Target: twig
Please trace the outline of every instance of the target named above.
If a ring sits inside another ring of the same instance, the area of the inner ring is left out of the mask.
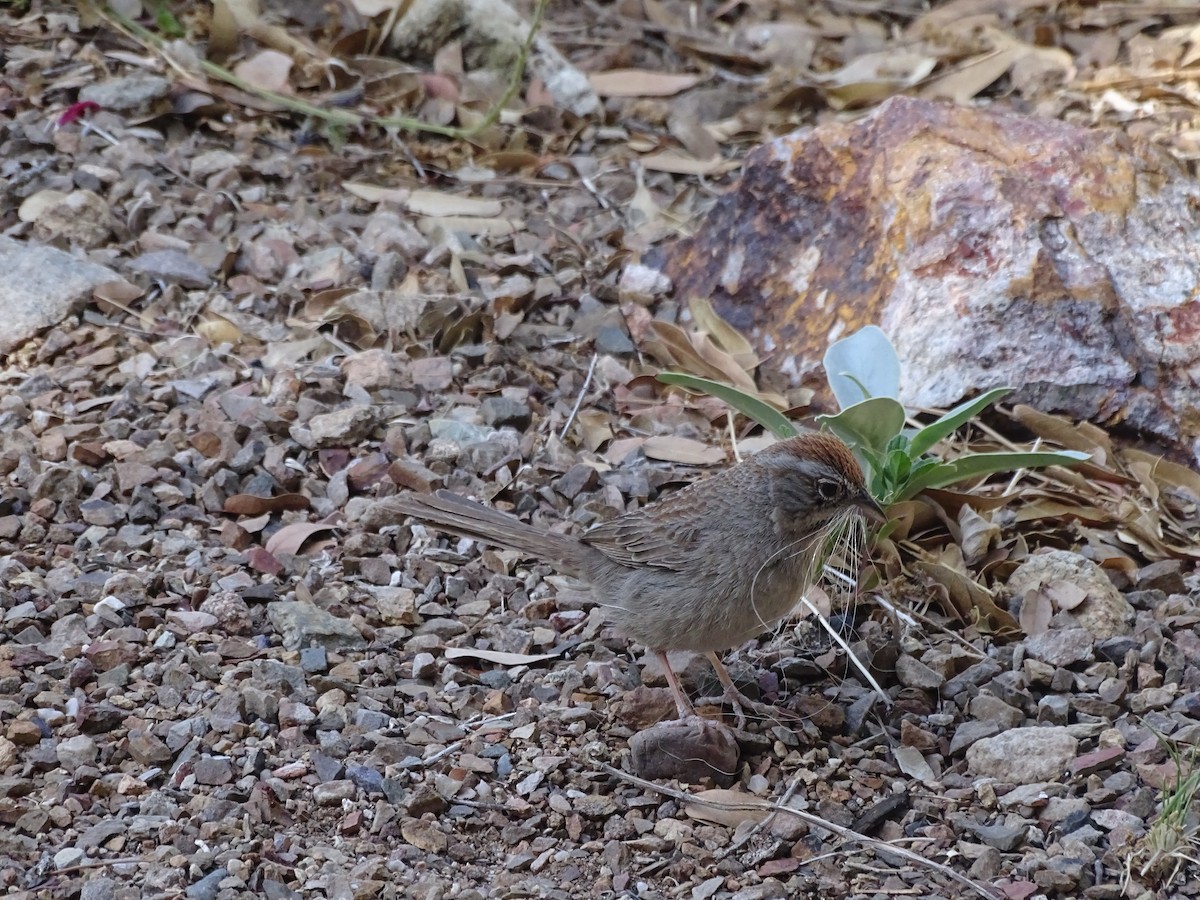
[[[800,778],[793,778],[783,796],[778,802],[777,807],[767,816],[760,821],[741,838],[728,848],[721,854],[724,858],[730,856],[747,844],[753,837],[765,829],[775,818],[783,808],[787,808],[788,804],[800,786]]]
[[[924,857],[906,848],[871,837],[824,819],[812,813],[777,803],[762,801],[740,803],[715,801],[672,788],[629,774],[597,760],[589,761],[607,774],[640,787],[674,799],[686,804],[693,804],[726,811],[738,811],[761,812],[768,809],[794,816],[807,824],[830,832],[844,840],[900,857],[911,863],[937,872],[990,900],[1000,900],[1004,896],[993,887],[974,880],[946,866]]]
[[[877,594],[873,596],[876,602],[890,612],[902,618],[909,617],[945,634],[956,641],[973,655],[982,660],[988,658],[987,654],[981,651],[971,643],[960,635],[933,620],[929,617],[917,612],[910,607],[901,607]]]
[[[820,622],[836,643],[845,651],[855,667],[871,686],[883,701],[885,706],[890,706],[894,703],[871,674],[869,670],[856,656],[846,641],[831,624],[806,595],[801,597],[801,604],[807,608]]]
[[[597,353],[593,353],[584,381],[581,387],[572,410],[559,436],[559,440],[565,440],[569,429],[576,417],[584,399],[593,377],[598,357]]]
[[[427,759],[421,761],[421,767],[427,767],[456,752],[464,746],[467,739],[465,738],[454,742]],[[514,717],[517,713],[515,711],[481,721],[472,725],[467,724],[474,732],[488,725]]]

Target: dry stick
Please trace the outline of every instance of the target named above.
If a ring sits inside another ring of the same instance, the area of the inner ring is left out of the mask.
[[[609,775],[687,804],[694,804],[727,811],[761,812],[767,809],[792,815],[812,826],[826,830],[847,841],[853,841],[881,852],[893,854],[919,866],[933,870],[976,892],[988,900],[1002,900],[1003,895],[993,887],[974,880],[948,867],[920,855],[906,848],[865,835],[824,819],[814,814],[778,803],[743,803],[717,802],[672,788],[629,774],[597,760],[588,760]]]
[[[586,375],[568,419],[564,425],[559,437],[560,441],[565,440],[570,427],[578,413],[584,399],[593,377],[598,357],[597,353],[593,353]]]
[[[871,674],[868,667],[856,656],[846,640],[842,636],[822,614],[818,608],[808,599],[807,595],[802,595],[801,604],[807,608],[818,620],[832,638],[845,652],[855,667],[882,700],[885,706],[889,707],[894,704],[892,700]]]
[[[346,126],[375,125],[382,128],[398,128],[410,131],[436,134],[461,140],[469,140],[498,122],[503,111],[519,90],[529,53],[536,38],[549,0],[538,0],[529,27],[529,32],[519,48],[505,92],[497,103],[492,106],[481,120],[469,128],[442,126],[405,116],[387,117],[368,116],[337,109],[327,109],[296,98],[258,87],[238,77],[228,70],[207,60],[198,60],[199,67],[206,74],[258,98],[269,100],[284,109],[318,118],[330,123]],[[102,2],[97,4],[97,13],[109,21],[135,41],[158,52],[168,64],[189,79],[194,75],[169,55],[160,37]]]
[[[907,616],[918,622],[943,633],[957,642],[975,656],[982,660],[988,658],[987,654],[981,651],[967,640],[944,625],[938,623],[929,617],[917,612],[910,607],[902,607],[878,595],[873,597],[877,604],[881,605],[888,611],[899,616]]]

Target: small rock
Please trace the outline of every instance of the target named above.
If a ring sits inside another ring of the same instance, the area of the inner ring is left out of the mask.
[[[968,707],[969,714],[976,720],[995,722],[1000,726],[1000,731],[1018,727],[1024,719],[1022,711],[1011,706],[993,695],[986,693],[981,693],[972,699]]]
[[[42,729],[33,721],[20,719],[16,719],[9,724],[6,734],[9,741],[16,745],[23,746],[31,746],[39,743],[43,736]],[[0,745],[0,771],[4,770],[12,761],[4,762],[7,755]]]
[[[193,771],[197,782],[201,784],[217,786],[226,784],[233,780],[233,771],[231,763],[228,757],[218,757],[205,755],[195,763]]]
[[[1145,822],[1137,815],[1118,809],[1102,809],[1093,811],[1091,818],[1094,824],[1106,831],[1111,831],[1118,828],[1123,828],[1134,834],[1141,834],[1145,829]]]
[[[117,884],[115,880],[105,877],[96,877],[88,881],[83,885],[80,895],[80,900],[115,900]]]
[[[104,198],[89,190],[75,190],[61,197],[41,210],[34,223],[34,232],[40,240],[48,242],[60,240],[88,249],[97,247],[109,239],[112,233],[113,220],[108,203]],[[5,271],[6,276],[12,277],[13,273]]]
[[[1076,756],[1078,741],[1066,727],[1056,726],[1042,727],[1032,726],[1008,730],[995,736],[977,741],[967,750],[966,758],[971,774],[991,776],[1001,781],[1019,785],[1058,780],[1064,773],[1069,763]]]
[[[576,812],[585,819],[604,820],[620,812],[620,805],[615,798],[609,795],[590,795],[576,798],[573,805]]]
[[[55,868],[59,870],[69,868],[76,865],[82,861],[85,855],[84,851],[74,847],[69,847],[61,850],[54,854],[53,860]]]
[[[632,765],[636,774],[645,779],[674,779],[688,783],[695,783],[708,777],[721,786],[730,786],[737,779],[739,749],[731,731],[723,725],[699,718],[661,722],[635,734],[629,741]]]
[[[1091,633],[1083,628],[1067,628],[1048,631],[1026,639],[1024,643],[1026,653],[1033,658],[1054,666],[1067,666],[1079,662],[1092,660],[1094,643]]]
[[[217,623],[229,634],[252,634],[254,626],[249,606],[239,594],[233,591],[217,591],[208,597],[200,606],[199,612],[215,617]]]
[[[412,662],[412,677],[417,679],[424,680],[431,679],[436,676],[437,670],[435,657],[431,654],[427,652],[422,652],[415,655]]]
[[[300,666],[306,673],[315,674],[324,672],[328,667],[327,650],[323,647],[305,647],[300,649]]]
[[[60,765],[68,772],[73,772],[84,766],[89,766],[95,763],[98,753],[98,748],[94,740],[86,735],[79,735],[60,742],[55,749],[56,755]]]
[[[945,682],[945,678],[919,660],[907,654],[903,654],[896,660],[895,667],[897,679],[902,686],[934,690],[940,688]]]
[[[308,421],[308,429],[314,446],[319,448],[351,446],[367,438],[378,422],[376,410],[369,406],[355,405],[329,413],[315,415]]]
[[[383,780],[382,774],[372,767],[360,765],[351,765],[346,767],[346,774],[355,785],[366,793],[384,793]]]
[[[1014,826],[998,824],[996,825],[973,825],[972,829],[979,838],[986,844],[1003,852],[1013,852],[1025,841],[1028,831],[1028,826]]]
[[[134,729],[129,732],[128,739],[128,749],[131,756],[138,762],[144,765],[157,765],[169,762],[173,757],[173,753],[162,740],[150,732],[142,729]]]
[[[171,81],[164,77],[146,72],[136,72],[127,76],[114,78],[84,86],[79,93],[79,100],[95,103],[102,108],[109,111],[124,111],[137,110],[156,100],[166,97],[171,90]]]
[[[362,649],[367,644],[362,636],[350,622],[339,618],[311,603],[299,601],[278,601],[267,604],[268,619],[281,636],[287,649],[295,649],[315,643],[329,650]]]
[[[968,721],[957,727],[949,747],[949,753],[953,756],[969,748],[978,741],[997,734],[1003,729],[1001,723],[996,721]]]
[[[439,815],[446,809],[446,801],[433,787],[427,784],[418,784],[408,799],[405,807],[408,814],[416,819],[427,813]]]
[[[220,891],[220,882],[228,876],[228,871],[223,867],[214,870],[187,888],[185,893],[188,900],[216,900]]]
[[[597,331],[594,340],[594,348],[596,352],[602,354],[619,355],[633,353],[636,349],[625,328],[615,323],[608,322],[601,325]]]
[[[438,854],[444,853],[448,845],[448,840],[445,834],[440,831],[434,823],[423,819],[407,819],[401,823],[401,833],[405,841],[423,851]]]
[[[167,622],[176,626],[183,634],[188,635],[203,633],[212,629],[218,622],[216,617],[208,613],[190,610],[171,610],[166,613]]]
[[[1139,570],[1135,576],[1135,584],[1138,590],[1159,590],[1168,595],[1186,593],[1186,587],[1182,573],[1180,560],[1174,559],[1167,559],[1152,563]]]
[[[492,440],[496,432],[490,428],[449,418],[430,418],[428,423],[433,438],[439,440],[447,442],[456,448],[460,448],[468,444]]]
[[[1080,756],[1076,756],[1070,765],[1070,772],[1074,775],[1090,775],[1112,767],[1124,757],[1124,749],[1119,746],[1107,746]]]
[[[178,284],[185,289],[204,289],[211,283],[211,275],[206,267],[180,250],[165,249],[146,252],[131,260],[127,265],[130,270],[143,274],[156,281]]]
[[[350,800],[356,796],[357,788],[352,781],[345,779],[327,782],[316,786],[313,790],[313,800],[319,806],[329,806],[338,805],[344,800]]]
[[[532,411],[526,403],[503,396],[492,396],[484,399],[480,406],[480,415],[485,425],[495,428],[510,427],[519,432],[523,432],[530,426],[532,419]]]

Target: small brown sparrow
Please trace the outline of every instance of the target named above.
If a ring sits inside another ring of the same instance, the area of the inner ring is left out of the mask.
[[[650,648],[661,661],[681,719],[695,713],[666,657],[668,649],[705,652],[742,722],[741,704],[750,702],[737,690],[717,653],[745,642],[788,614],[813,581],[829,531],[852,514],[864,514],[881,522],[886,516],[865,488],[863,472],[846,444],[831,435],[810,433],[781,441],[728,469],[705,478],[640,509],[591,528],[577,538],[548,532],[444,489],[430,495],[409,493],[381,501],[369,518],[378,522],[399,514],[413,516],[446,531],[554,563],[562,573],[589,582],[594,597],[624,634]]]

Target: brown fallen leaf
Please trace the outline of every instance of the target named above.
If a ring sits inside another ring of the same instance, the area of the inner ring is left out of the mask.
[[[660,435],[647,438],[642,445],[643,453],[649,458],[665,461],[697,466],[714,465],[724,462],[726,458],[725,452],[721,448],[713,447],[692,439],[671,435]]]
[[[600,96],[621,97],[655,96],[659,97],[672,96],[690,88],[701,82],[705,76],[694,74],[677,74],[648,70],[627,68],[591,73],[588,77],[593,90]]]
[[[742,790],[717,788],[697,792],[692,802],[687,803],[684,808],[685,813],[691,818],[708,823],[730,827],[736,827],[745,822],[759,823],[765,820],[772,810],[771,804],[754,795]],[[744,807],[735,809],[727,808],[732,806]]]
[[[1045,592],[1037,589],[1032,589],[1026,592],[1021,604],[1018,619],[1021,628],[1027,636],[1032,637],[1046,632],[1049,627],[1049,622],[1053,614],[1052,602]]]
[[[321,524],[302,522],[297,522],[286,525],[270,537],[264,547],[271,555],[297,555],[304,544],[314,535],[335,530],[335,526],[328,524]]]

